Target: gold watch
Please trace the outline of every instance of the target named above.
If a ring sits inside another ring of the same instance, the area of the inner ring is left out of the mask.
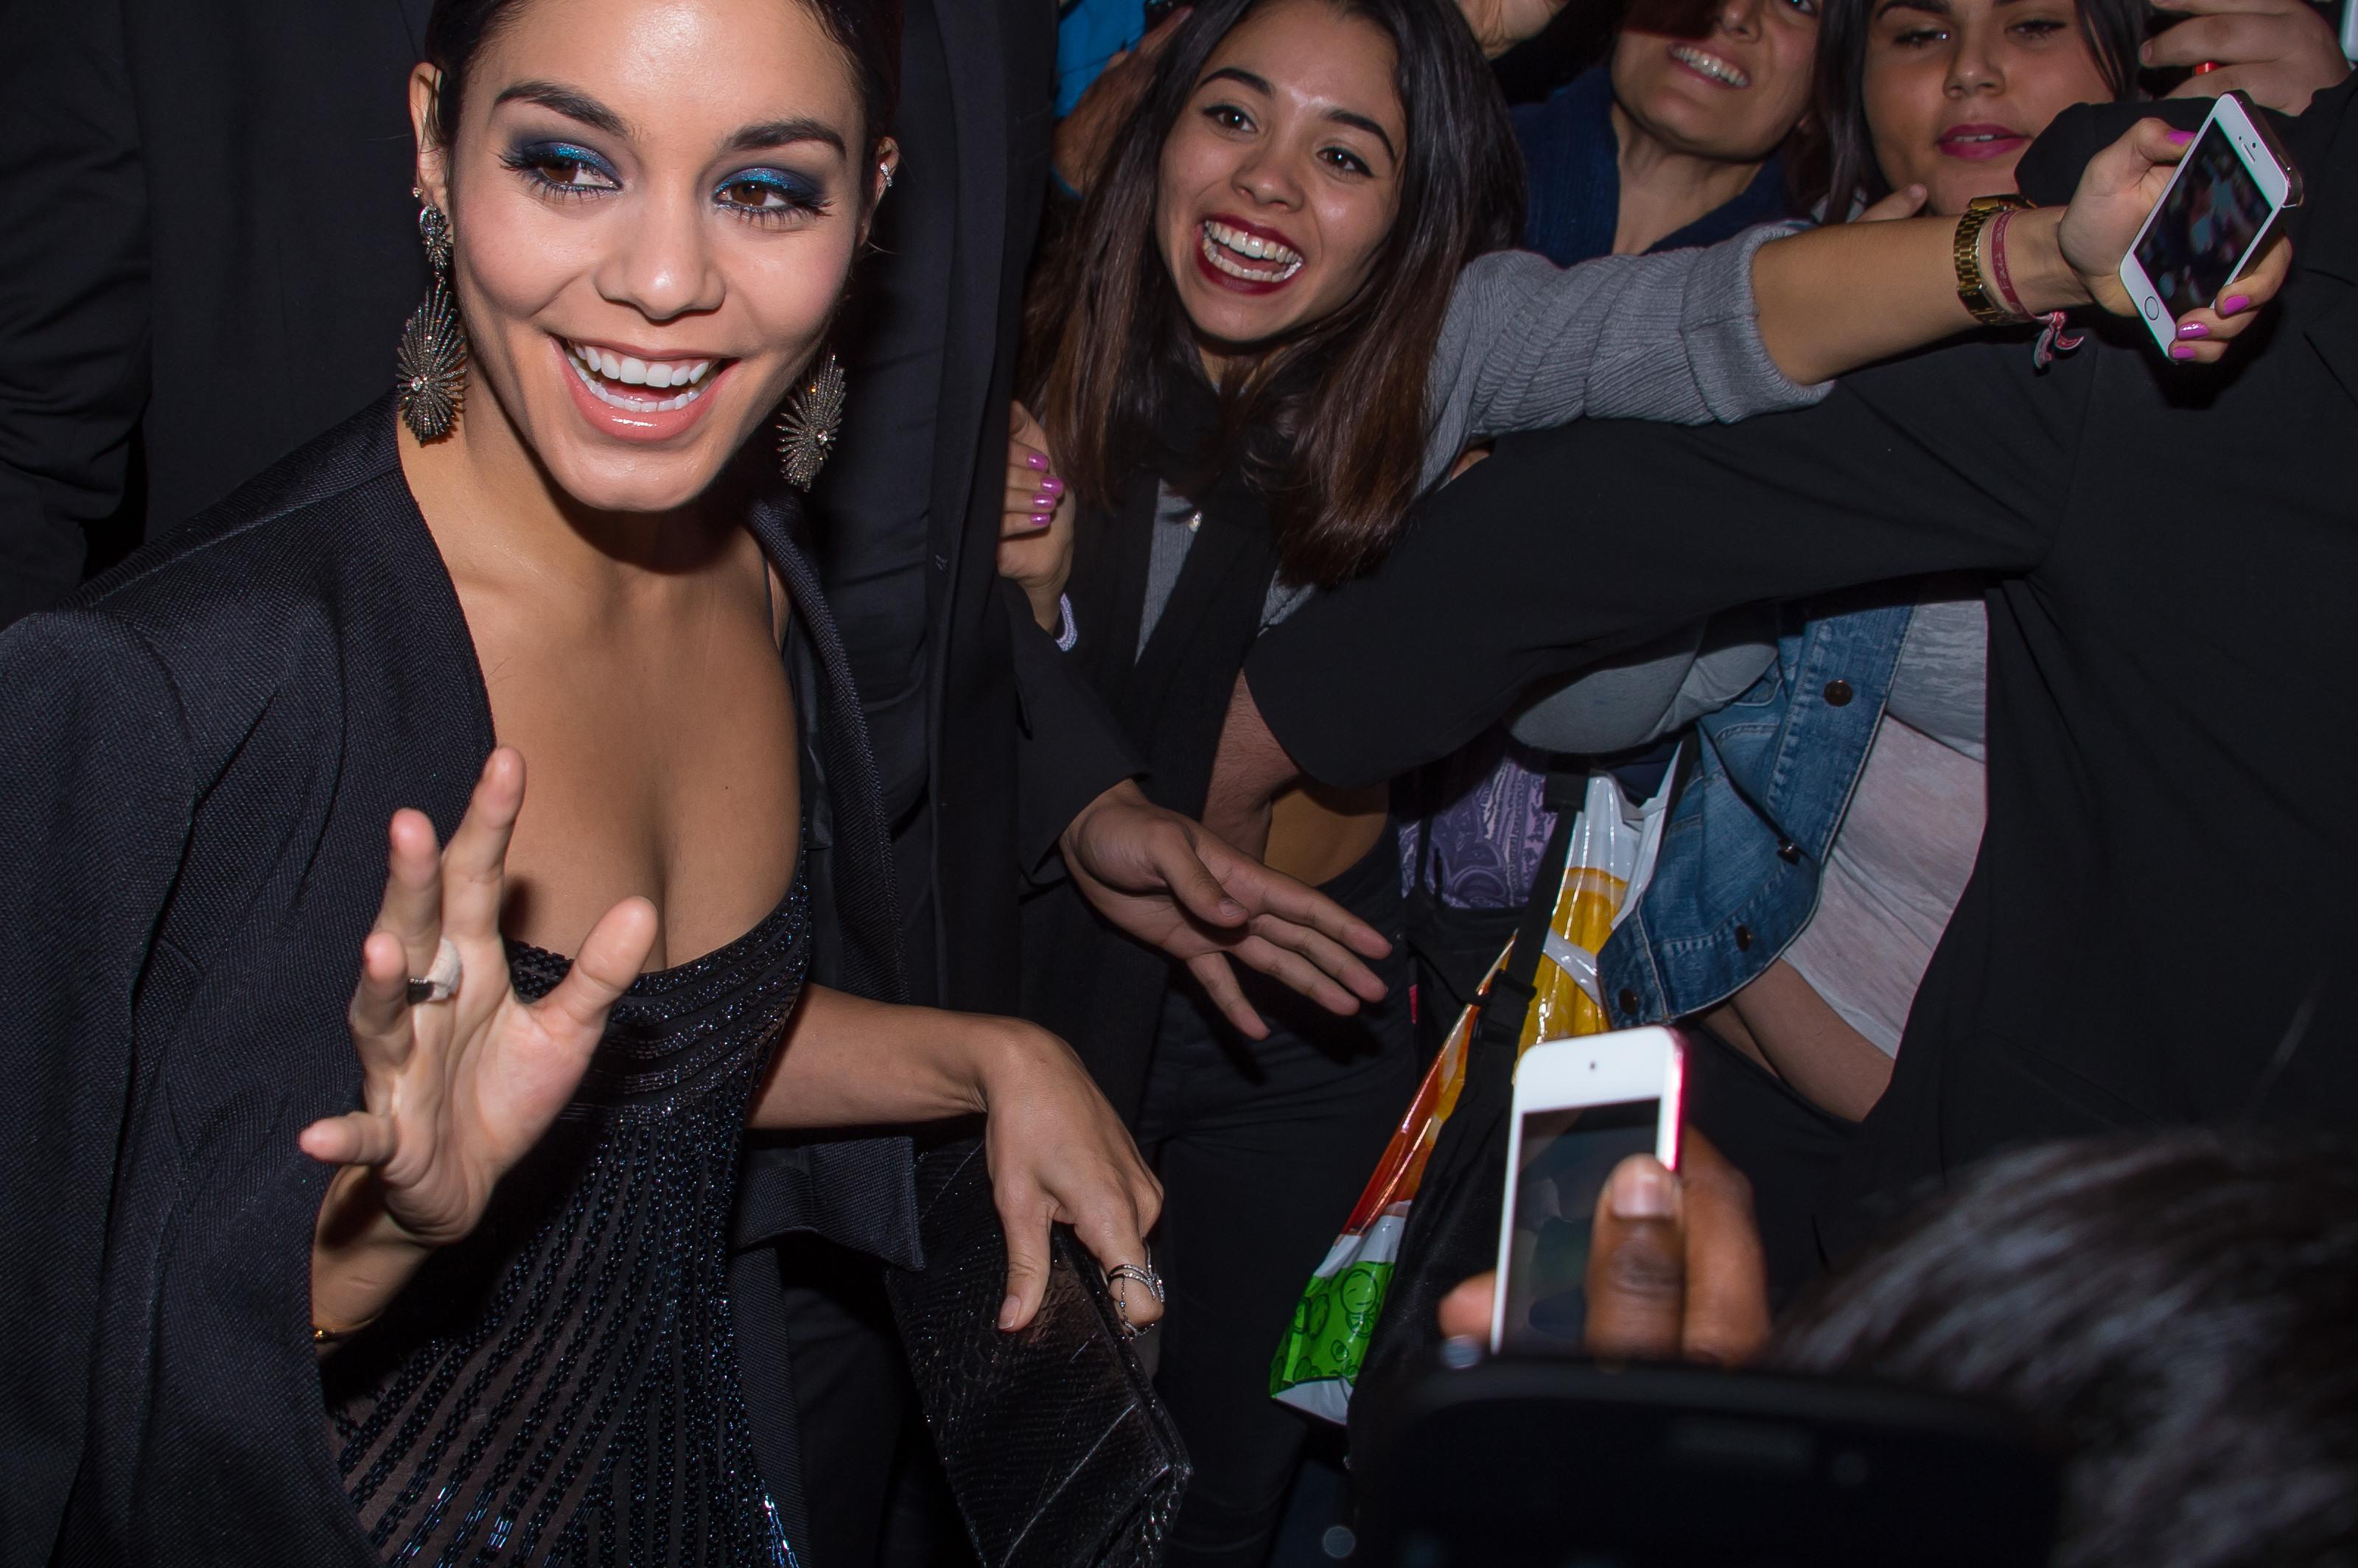
[[[1979,260],[1979,238],[1984,226],[2001,211],[2028,209],[2033,205],[2027,198],[2012,193],[1974,197],[1958,221],[1952,250],[1959,299],[1978,322],[1989,326],[2007,325],[2024,319],[1991,294]]]

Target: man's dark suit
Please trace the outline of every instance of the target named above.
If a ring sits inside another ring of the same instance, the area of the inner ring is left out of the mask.
[[[384,395],[400,325],[422,294],[405,76],[418,58],[429,0],[80,0],[59,5],[30,0],[8,6],[0,59],[0,146],[9,149],[0,188],[0,623],[62,596],[84,575],[84,533],[122,511],[144,452],[145,502],[131,494],[130,539],[208,506],[271,461]]]
[[[286,450],[384,394],[401,323],[421,295],[405,79],[419,55],[429,0],[77,0],[11,8],[10,49],[0,52],[0,144],[16,154],[0,185],[0,622],[56,599],[82,575],[85,531],[123,511],[144,448],[146,494],[135,521],[157,532],[210,503]],[[897,128],[906,168],[858,273],[841,344],[851,384],[847,424],[815,505],[830,598],[847,629],[897,827],[915,999],[971,1010],[1014,1011],[1018,888],[1080,806],[1132,770],[1108,722],[997,577],[995,563],[1017,303],[1046,178],[1055,15],[1044,0],[911,0],[909,93]],[[809,1275],[820,1243],[773,1238],[799,1252],[784,1270],[749,1248],[734,1278],[751,1395],[802,1407],[806,1475],[773,1483],[812,1502],[824,1568],[839,1522],[858,1541],[881,1492],[870,1480],[894,1429],[889,1344],[834,1288],[872,1300],[873,1264],[826,1259],[827,1291],[781,1286]],[[792,1334],[798,1378],[756,1388],[765,1335]],[[893,311],[923,319],[892,337]]]

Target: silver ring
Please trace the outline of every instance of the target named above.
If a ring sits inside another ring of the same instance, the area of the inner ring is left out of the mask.
[[[460,952],[450,938],[443,937],[438,944],[435,958],[426,977],[407,979],[406,1000],[411,1005],[449,1000],[457,994],[464,975]]]
[[[1133,1338],[1143,1330],[1130,1320],[1125,1292],[1114,1288],[1120,1281],[1133,1281],[1146,1288],[1160,1306],[1167,1302],[1165,1284],[1159,1273],[1152,1269],[1151,1248],[1145,1262],[1140,1265],[1118,1264],[1107,1271],[1106,1279],[1126,1337]]]

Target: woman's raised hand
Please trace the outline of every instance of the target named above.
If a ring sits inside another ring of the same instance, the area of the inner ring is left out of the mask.
[[[2144,119],[2091,159],[2055,233],[2062,256],[2094,301],[2115,315],[2134,315],[2136,308],[2118,277],[2119,264],[2169,182],[2194,133],[2174,129],[2160,119]],[[2229,341],[2246,330],[2283,286],[2289,268],[2290,244],[2280,237],[2269,243],[2248,270],[2222,288],[2214,306],[2180,314],[2173,357],[2191,362],[2212,362],[2225,354]]]
[[[1055,473],[1045,431],[1021,402],[1012,405],[1005,506],[998,560],[999,571],[1022,588],[1039,625],[1053,632],[1061,625],[1061,600],[1071,569],[1075,503],[1064,481]]]
[[[499,1179],[535,1144],[577,1089],[614,1002],[640,974],[658,933],[655,909],[644,898],[623,900],[596,923],[567,977],[539,1002],[526,1004],[513,989],[499,926],[507,849],[524,795],[524,759],[506,747],[489,757],[459,829],[438,853],[431,823],[416,810],[396,812],[389,828],[389,873],[377,923],[362,946],[362,971],[347,1018],[363,1073],[362,1108],[310,1124],[298,1138],[305,1153],[340,1169],[323,1203],[313,1256],[314,1325],[344,1329],[376,1317],[428,1250],[461,1239],[478,1222]],[[409,979],[428,975],[446,939],[457,951],[461,977],[447,1000],[409,1000]]]

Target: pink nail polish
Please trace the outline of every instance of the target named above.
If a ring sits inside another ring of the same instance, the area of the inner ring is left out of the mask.
[[[1065,488],[1065,482],[1056,475],[1049,473],[1040,481],[1044,494],[1060,495]]]
[[[2236,295],[2228,297],[2220,303],[2218,313],[2223,317],[2235,314],[2248,308],[2251,302],[2247,296]]]
[[[1035,497],[1035,508],[1044,512],[1053,511],[1059,503],[1059,496],[1057,492],[1044,490]]]
[[[1032,525],[1035,528],[1046,528],[1053,521],[1053,514],[1034,514],[1031,519]]]
[[[1046,470],[1048,461],[1043,454],[1033,452],[1027,454],[1025,460],[1028,466],[1036,470]]]
[[[2170,357],[2175,360],[2182,361],[2190,360],[2194,355],[2194,348],[2190,344],[2180,342],[2173,345],[2169,351]]]
[[[2194,139],[2196,133],[2191,131],[2173,129],[2169,132],[2169,140],[2175,145],[2182,146],[2190,143]]]
[[[2209,330],[2201,322],[2184,322],[2178,327],[2177,335],[2180,339],[2195,339],[2207,337]]]

